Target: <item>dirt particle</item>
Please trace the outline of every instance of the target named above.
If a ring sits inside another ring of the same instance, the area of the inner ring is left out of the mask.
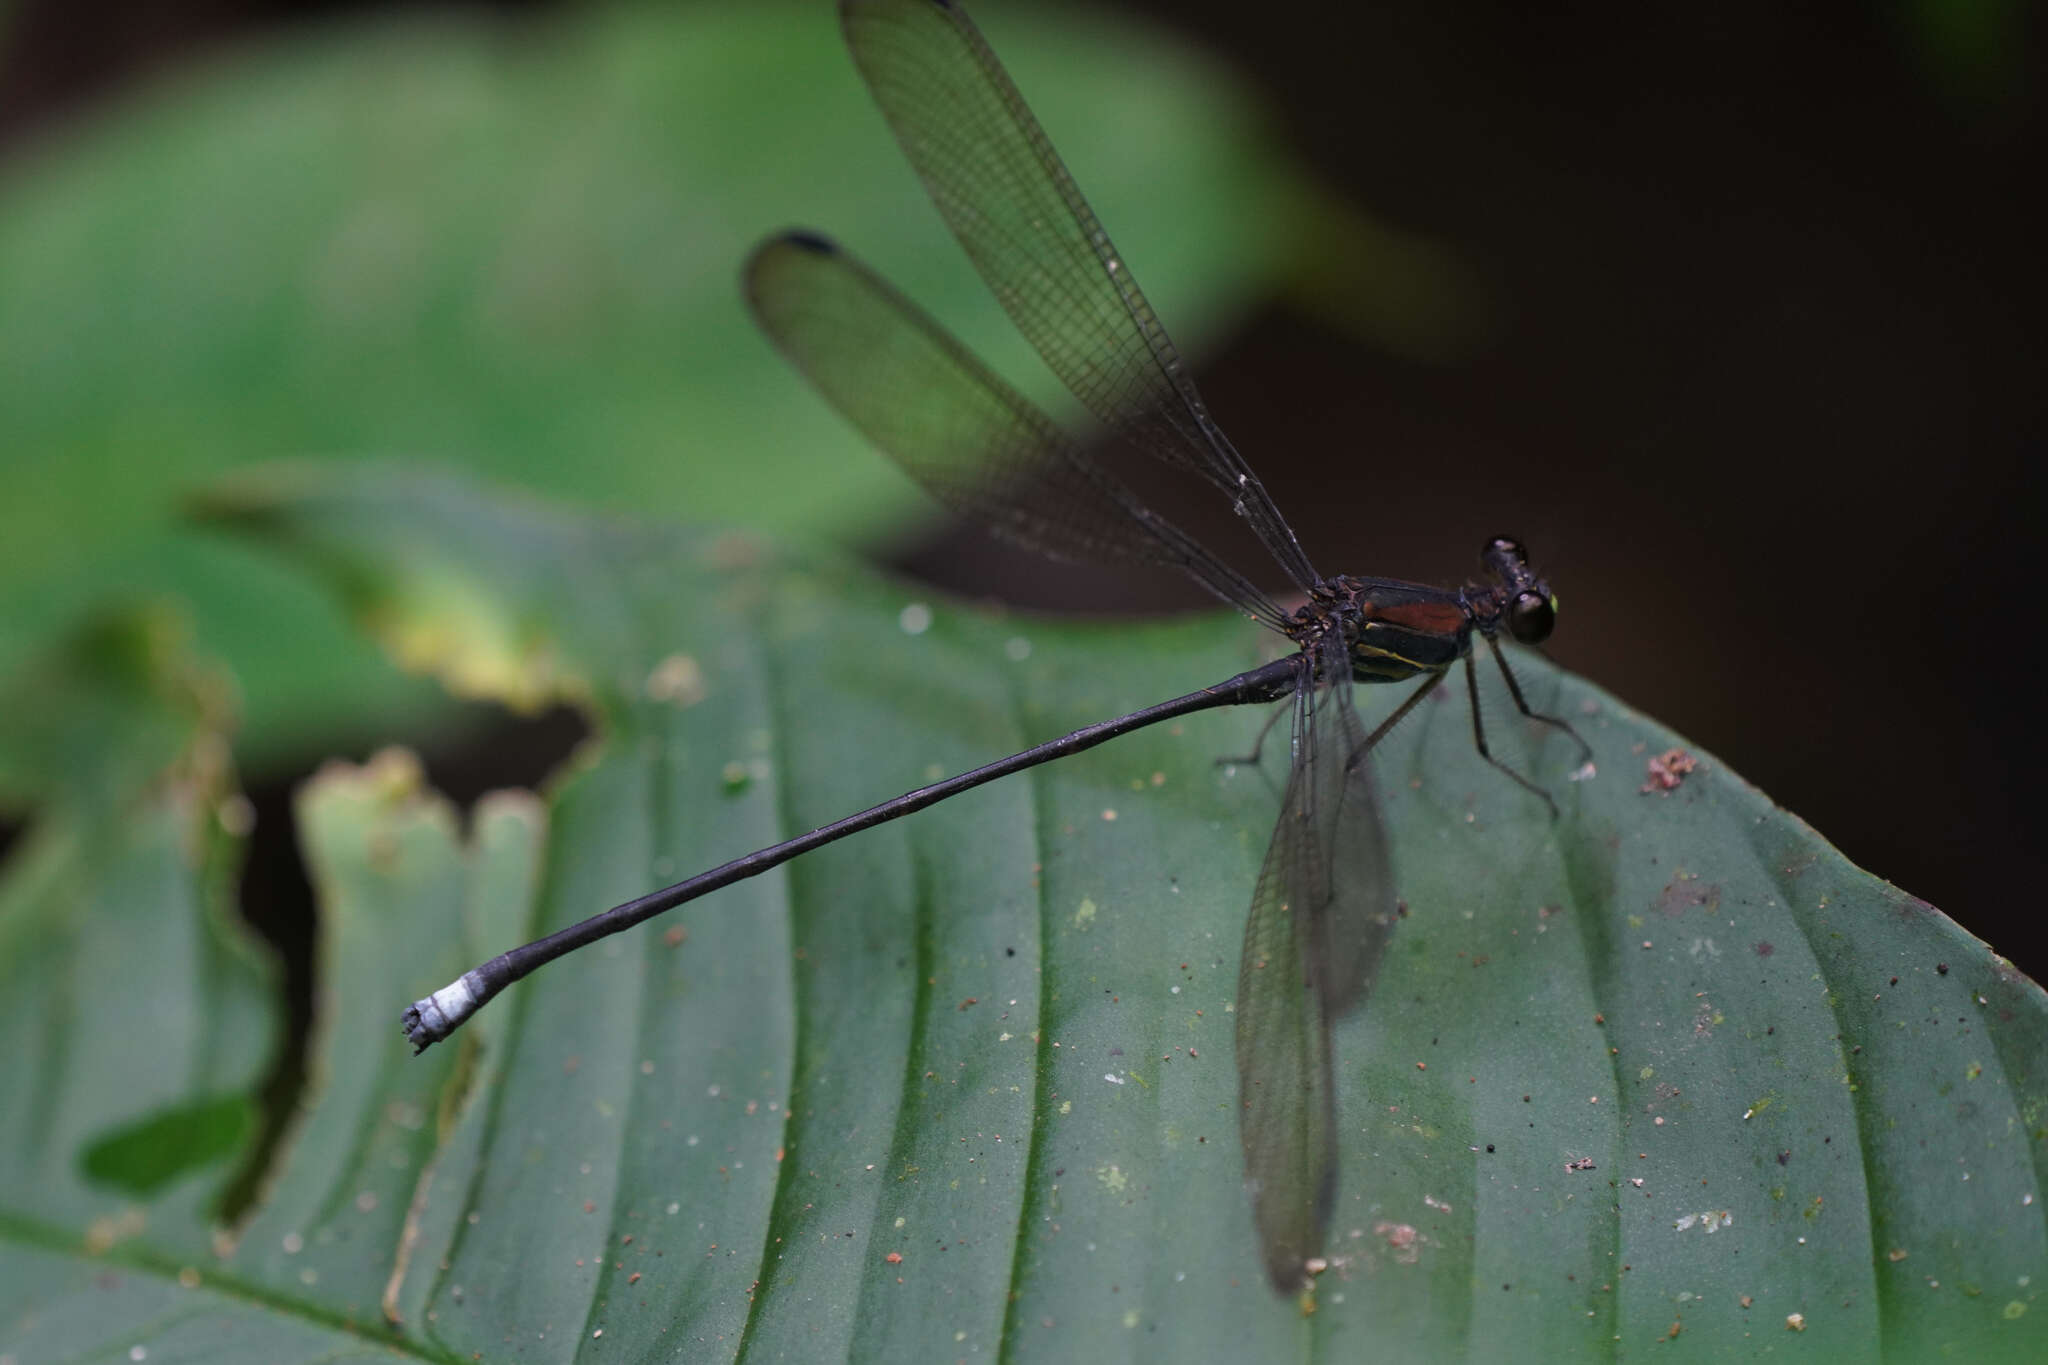
[[[1398,1263],[1405,1264],[1415,1264],[1419,1258],[1419,1234],[1413,1225],[1382,1220],[1374,1225],[1374,1234],[1384,1241]]]
[[[1682,749],[1672,748],[1649,759],[1646,766],[1647,781],[1639,790],[1643,794],[1665,794],[1679,786],[1686,776],[1697,770],[1698,761]]]

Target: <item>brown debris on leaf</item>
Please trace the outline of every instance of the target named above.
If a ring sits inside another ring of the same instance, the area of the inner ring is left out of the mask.
[[[1639,789],[1642,794],[1664,794],[1678,787],[1686,776],[1696,770],[1699,761],[1680,748],[1672,748],[1650,759],[1647,764],[1648,781]]]

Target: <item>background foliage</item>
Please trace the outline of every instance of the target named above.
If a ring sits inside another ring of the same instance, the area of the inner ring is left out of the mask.
[[[547,975],[419,1062],[395,1038],[395,1006],[521,935],[992,754],[1225,674],[1251,660],[1248,630],[1213,620],[1111,633],[935,603],[930,632],[899,628],[909,593],[820,552],[666,525],[745,522],[789,538],[871,542],[908,507],[907,489],[797,388],[740,320],[731,269],[761,231],[802,221],[839,233],[1029,387],[1034,372],[940,232],[817,13],[726,4],[343,22],[248,43],[14,145],[0,178],[0,388],[7,498],[0,562],[0,806],[23,819],[0,864],[0,1360],[727,1353],[1473,1357],[1677,1351],[2024,1355],[2043,1269],[2041,992],[1939,912],[1859,871],[1712,757],[1669,796],[1636,791],[1673,734],[1536,660],[1523,665],[1600,747],[1599,778],[1567,787],[1557,752],[1524,752],[1569,801],[1554,827],[1473,760],[1459,706],[1425,707],[1382,771],[1409,918],[1374,1006],[1345,1025],[1344,1199],[1314,1315],[1266,1295],[1248,1253],[1224,1040],[1239,921],[1275,798],[1268,775],[1214,770],[1253,720],[1206,716],[831,851]],[[2006,375],[2034,377],[2000,243],[2031,242],[2021,210],[1974,211],[1975,167],[2027,163],[2029,94],[1998,6],[1902,10],[1897,33],[1968,146],[1861,122],[1891,189],[1940,164],[1968,252],[1926,210],[1855,191],[1861,143],[1771,118],[1768,150],[1742,142],[1744,103],[1701,102],[1756,180],[1727,181],[1734,223],[1650,97],[1414,24],[1390,5],[1371,41],[1309,45],[1347,78],[1290,82],[1291,145],[1343,138],[1372,152],[1375,193],[1469,184],[1472,210],[1407,211],[1400,231],[1310,183],[1216,59],[1100,16],[981,15],[1190,351],[1276,289],[1308,323],[1206,383],[1314,546],[1367,544],[1376,570],[1453,575],[1480,535],[1584,507],[1565,647],[1681,710],[1706,693],[1742,702],[1724,733],[1782,780],[1874,790],[1904,827],[1864,855],[2017,871],[2021,845],[1995,837],[2026,740],[1970,741],[2001,695],[1963,592],[1916,610],[1907,592],[1985,577],[2003,542],[1956,490],[2018,508],[1998,426]],[[447,693],[523,708],[571,702],[597,733],[541,794],[499,794],[459,813],[402,753],[326,769],[273,819],[263,792],[326,755],[477,726]],[[315,952],[276,960],[232,912],[276,913],[256,858],[298,839],[321,906]],[[1543,147],[1604,142],[1654,144],[1662,194],[1556,193]],[[1727,335],[1681,293],[1721,270],[1772,304]],[[640,520],[628,526],[417,472],[422,458]],[[1829,696],[1917,717],[1908,743],[1856,742]],[[1802,221],[1809,133],[1855,212]],[[1805,583],[1840,584],[1842,529],[1859,549],[1823,650]],[[1589,286],[1573,250],[1611,263],[1648,322]],[[1488,421],[1513,425],[1511,470],[1479,473]],[[1775,52],[1756,16],[1726,25],[1747,54]],[[1288,26],[1261,26],[1232,56],[1254,66]],[[1953,663],[1976,678],[1969,708],[1931,674]],[[1604,395],[1584,432],[1562,413],[1574,390]],[[1917,623],[1912,668],[1888,661],[1901,618]],[[1603,36],[1552,34],[1602,72]],[[242,468],[285,453],[340,457],[336,466]],[[1890,480],[1885,452],[1949,457]],[[1846,352],[1814,342],[1823,316],[1854,334]],[[1764,567],[1793,543],[1830,559]],[[1034,565],[1012,598],[1064,580]]]

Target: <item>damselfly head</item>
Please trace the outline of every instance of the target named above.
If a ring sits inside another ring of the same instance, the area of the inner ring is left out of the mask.
[[[1520,643],[1534,645],[1544,642],[1554,630],[1557,608],[1556,597],[1529,566],[1526,548],[1517,539],[1497,535],[1482,548],[1481,559],[1510,595],[1504,612],[1510,635]]]
[[[1482,548],[1481,559],[1488,569],[1510,586],[1519,586],[1534,576],[1528,567],[1528,555],[1525,547],[1519,540],[1506,536],[1495,536]]]

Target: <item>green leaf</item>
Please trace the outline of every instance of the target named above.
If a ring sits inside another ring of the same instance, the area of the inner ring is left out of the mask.
[[[7,414],[9,539],[0,561],[0,673],[10,670],[110,592],[175,592],[189,600],[203,646],[233,663],[249,698],[244,756],[358,743],[372,716],[424,728],[448,711],[430,689],[401,685],[311,588],[265,559],[190,533],[177,516],[187,492],[245,463],[304,454],[433,459],[589,505],[760,526],[825,539],[867,537],[926,510],[921,497],[818,404],[792,402],[788,373],[744,316],[736,274],[753,241],[796,222],[839,234],[1015,375],[1026,352],[935,217],[852,69],[826,9],[730,1],[721,4],[584,6],[517,20],[449,12],[307,27],[235,50],[50,138],[0,169],[0,410]],[[1261,291],[1301,198],[1243,94],[1217,64],[1144,29],[1058,11],[989,15],[1015,68],[1126,242],[1159,278],[1158,294],[1192,349]]]
[[[136,1196],[151,1196],[185,1174],[205,1169],[242,1151],[250,1136],[255,1115],[248,1095],[233,1094],[182,1103],[145,1117],[87,1145],[82,1155],[83,1170],[94,1183],[115,1187]]]
[[[218,673],[193,654],[183,619],[158,604],[101,613],[29,665],[0,692],[0,774],[41,797],[0,878],[0,1031],[8,1060],[8,1084],[0,1089],[0,1187],[9,1193],[1,1220],[32,1244],[50,1235],[105,1251],[146,1231],[162,1254],[199,1254],[208,1244],[210,1221],[248,1149],[245,1103],[275,1042],[274,985],[269,964],[230,915],[234,839],[250,818],[225,762],[232,715]]]
[[[1244,668],[1265,642],[1237,620],[1088,629],[930,601],[837,563],[792,557],[742,535],[690,537],[486,496],[458,481],[299,469],[222,490],[212,510],[333,584],[386,639],[430,642],[414,659],[482,687],[582,698],[604,734],[547,796],[487,802],[467,837],[401,754],[322,774],[301,798],[302,834],[324,913],[314,1091],[245,1225],[208,1250],[188,1191],[91,1193],[73,1173],[79,1154],[173,1104],[229,1091],[194,1079],[75,1124],[66,1079],[119,1074],[148,1027],[83,1011],[39,1048],[10,1014],[10,1055],[60,1049],[0,1131],[0,1350],[21,1358],[235,1347],[269,1361],[407,1351],[420,1357],[767,1358],[1575,1359],[1632,1355],[2032,1359],[2048,1250],[2039,1173],[2048,1132],[2048,997],[1938,911],[1861,872],[1705,753],[1664,760],[1682,741],[1586,684],[1518,654],[1535,704],[1569,716],[1595,749],[1596,776],[1571,782],[1571,745],[1493,718],[1490,734],[1559,795],[1559,821],[1475,756],[1462,697],[1427,705],[1389,739],[1378,771],[1405,917],[1368,1006],[1339,1029],[1341,1191],[1312,1315],[1266,1289],[1239,1180],[1230,1025],[1239,929],[1276,803],[1277,754],[1262,771],[1213,762],[1248,745],[1260,716],[1213,712],[1138,734],[845,841],[548,967],[423,1058],[406,1056],[398,1009],[490,951],[930,779]]]

